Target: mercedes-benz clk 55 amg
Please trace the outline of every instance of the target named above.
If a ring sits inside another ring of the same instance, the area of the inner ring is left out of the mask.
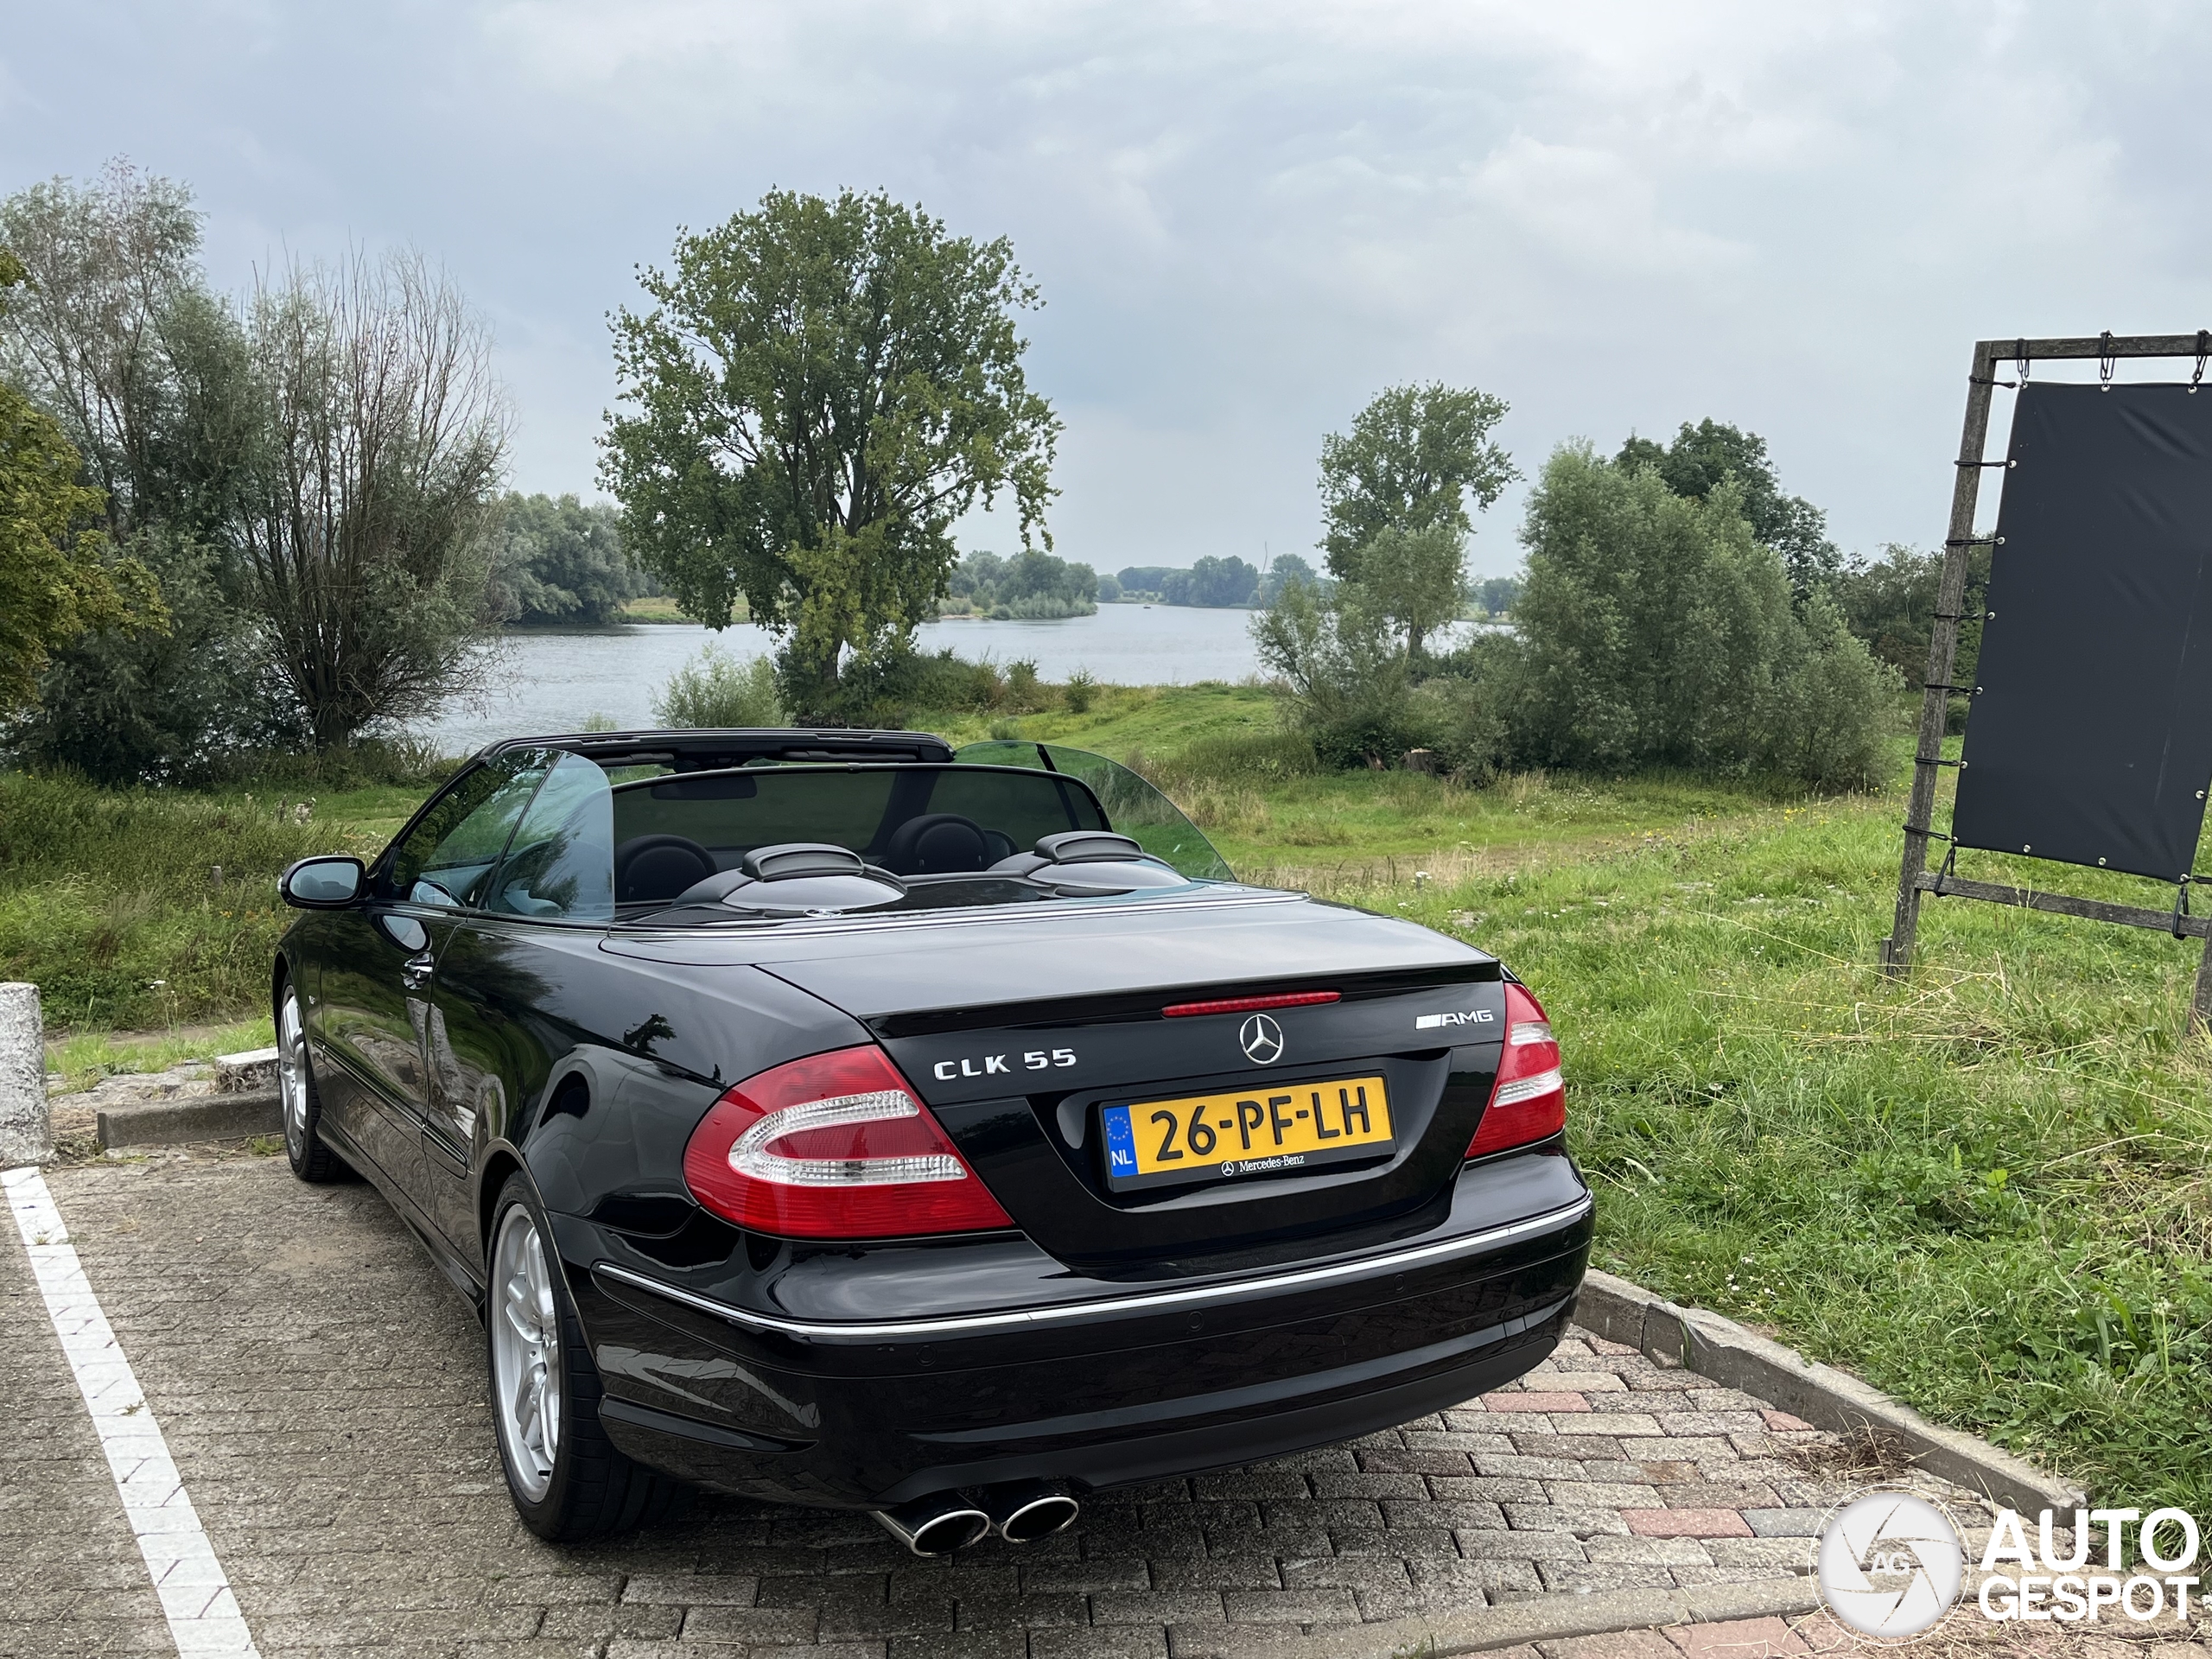
[[[1096,755],[1020,742],[950,747],[922,734],[785,730],[598,734],[498,743],[471,760],[377,859],[312,858],[282,880],[298,916],[272,968],[289,1160],[302,1179],[366,1175],[484,1315],[491,1400],[507,1484],[525,1522],[546,1537],[574,1538],[648,1517],[685,1483],[789,1503],[869,1510],[922,1554],[1056,1530],[1090,1491],[1294,1452],[1400,1423],[1500,1385],[1549,1353],[1571,1313],[1591,1240],[1592,1198],[1565,1151],[1559,1052],[1538,1002],[1490,955],[1405,921],[1237,881],[1200,833],[1141,778]]]

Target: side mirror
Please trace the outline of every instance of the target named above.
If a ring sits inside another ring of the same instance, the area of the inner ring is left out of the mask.
[[[280,895],[288,905],[304,909],[338,909],[350,906],[360,898],[365,882],[365,868],[361,860],[347,855],[310,858],[296,862],[284,871],[279,880]]]

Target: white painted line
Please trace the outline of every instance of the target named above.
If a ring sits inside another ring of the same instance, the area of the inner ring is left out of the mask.
[[[35,1166],[0,1172],[0,1179],[54,1325],[93,1423],[180,1656],[224,1655],[258,1656],[257,1647],[167,1447],[163,1435],[89,1283],[49,1191]]]

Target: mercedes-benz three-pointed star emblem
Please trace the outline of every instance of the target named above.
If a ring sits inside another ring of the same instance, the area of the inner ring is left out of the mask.
[[[1279,1058],[1284,1049],[1284,1039],[1280,1025],[1267,1014],[1254,1014],[1240,1027],[1239,1040],[1244,1052],[1256,1065],[1268,1065]]]

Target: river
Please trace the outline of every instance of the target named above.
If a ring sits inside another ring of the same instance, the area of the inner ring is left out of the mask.
[[[713,634],[695,624],[651,624],[588,630],[526,630],[508,633],[483,694],[448,706],[410,728],[446,752],[464,753],[502,737],[576,731],[594,715],[626,728],[652,725],[652,697]],[[931,652],[950,646],[964,658],[1004,663],[1032,658],[1043,679],[1058,682],[1080,668],[1103,683],[1127,684],[1186,684],[1203,680],[1238,680],[1257,671],[1246,610],[1116,604],[1103,606],[1092,616],[1051,621],[946,620],[919,628],[918,645]],[[738,624],[717,636],[725,648],[740,658],[763,654],[772,643],[763,629]]]

